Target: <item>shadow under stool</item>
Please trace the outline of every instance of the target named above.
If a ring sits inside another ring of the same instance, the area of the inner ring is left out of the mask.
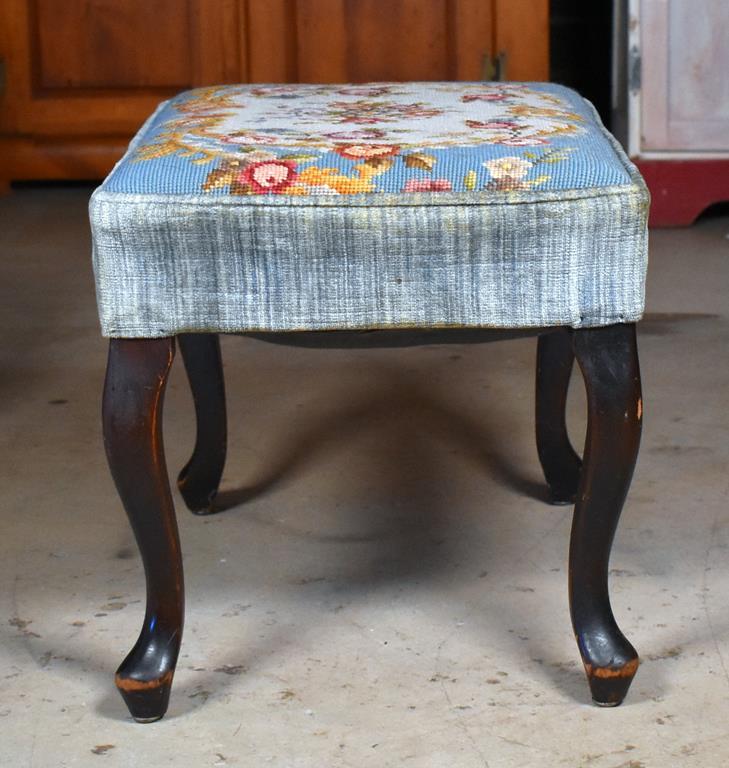
[[[166,381],[178,346],[192,387],[198,432],[192,457],[177,477],[186,506],[200,515],[212,512],[226,456],[225,390],[218,334],[243,334],[278,343],[322,347],[380,347],[438,343],[474,344],[511,336],[538,335],[536,377],[536,441],[552,504],[575,504],[569,559],[569,599],[573,626],[594,702],[605,707],[621,704],[638,668],[638,655],[615,621],[608,596],[608,563],[614,534],[632,477],[640,440],[642,406],[635,326],[644,309],[648,195],[642,179],[586,101],[566,87],[543,83],[443,83],[344,85],[230,85],[190,90],[161,105],[137,134],[124,158],[93,196],[90,208],[98,305],[103,335],[111,339],[102,410],[104,437],[110,468],[142,553],[148,602],[140,637],[117,671],[116,683],[133,717],[142,723],[160,719],[166,711],[182,637],[184,602],[182,557],[163,448],[162,411]],[[587,391],[588,427],[582,459],[570,445],[565,420],[567,389],[575,358]]]

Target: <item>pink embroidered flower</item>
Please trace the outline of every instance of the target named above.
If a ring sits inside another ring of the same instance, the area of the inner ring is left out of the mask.
[[[259,149],[258,149],[240,154],[236,159],[241,166],[249,165],[266,161],[277,160],[277,155],[271,151]]]
[[[493,130],[513,130],[519,126],[515,121],[495,120],[484,121],[470,120],[466,120],[466,125],[471,128]]]
[[[508,146],[535,146],[549,143],[547,140],[538,138],[522,138],[512,137],[497,142],[500,144]]]
[[[398,121],[409,118],[426,118],[435,117],[443,113],[442,109],[427,106],[418,102],[406,104],[384,99],[358,99],[351,101],[333,101],[328,104],[327,112],[329,117],[339,123],[369,124]]]
[[[239,183],[249,185],[254,193],[279,193],[291,185],[297,176],[295,163],[289,161],[277,160],[275,161],[262,161],[248,165],[240,174],[237,179]]]
[[[249,145],[273,145],[277,144],[279,140],[274,136],[263,134],[259,134],[248,131],[241,131],[219,136],[220,140],[228,144]]]
[[[509,94],[498,92],[494,92],[490,93],[484,93],[464,94],[461,98],[462,101],[467,103],[477,101],[495,102],[502,101],[509,98]]]
[[[383,130],[375,128],[368,129],[347,131],[341,131],[329,133],[324,133],[323,135],[328,138],[345,141],[372,140],[383,138],[386,134]]]
[[[345,95],[369,97],[374,97],[388,94],[392,91],[392,86],[373,86],[364,85],[360,86],[351,86],[342,88],[337,90],[337,94]]]
[[[250,90],[250,93],[255,96],[262,97],[291,97],[300,98],[303,94],[300,88],[294,85],[283,84],[281,85],[258,86]]]
[[[452,191],[452,185],[450,181],[446,179],[409,179],[401,191],[406,192],[429,192]]]
[[[399,151],[399,147],[393,145],[353,144],[351,145],[341,145],[335,148],[336,152],[343,157],[353,160],[368,160],[396,155]]]
[[[429,118],[436,117],[443,114],[443,110],[439,108],[425,106],[421,103],[413,103],[406,105],[401,105],[399,108],[399,113],[402,117],[423,118]]]

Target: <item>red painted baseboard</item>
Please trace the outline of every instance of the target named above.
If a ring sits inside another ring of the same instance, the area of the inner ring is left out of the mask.
[[[651,194],[651,204],[649,225],[655,227],[688,226],[710,205],[717,202],[729,201],[729,159],[699,160],[647,160],[635,159],[634,161],[645,179]]]

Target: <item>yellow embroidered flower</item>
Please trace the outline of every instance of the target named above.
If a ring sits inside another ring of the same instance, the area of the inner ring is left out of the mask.
[[[394,145],[360,144],[348,144],[335,147],[335,152],[348,159],[355,160],[362,160],[377,159],[397,154],[399,151],[399,147]]]
[[[488,170],[493,179],[499,179],[508,178],[514,180],[521,180],[528,174],[529,170],[533,167],[533,163],[525,159],[513,156],[509,156],[491,160],[483,163]]]
[[[382,171],[367,164],[360,164],[354,168],[356,176],[347,176],[343,174],[336,168],[321,168],[310,166],[301,171],[298,178],[298,182],[312,187],[327,187],[340,194],[353,194],[370,192],[374,191],[374,185],[371,179]]]
[[[540,107],[533,105],[525,104],[527,105],[514,105],[509,108],[510,114],[522,117],[551,117],[561,121],[573,121],[579,123],[584,122],[584,118],[580,114],[562,109],[558,109],[546,107]]]

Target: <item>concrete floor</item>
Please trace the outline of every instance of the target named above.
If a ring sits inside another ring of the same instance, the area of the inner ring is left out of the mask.
[[[691,229],[653,232],[648,317],[640,331],[646,415],[641,456],[612,557],[614,607],[624,630],[640,651],[644,661],[624,707],[606,711],[591,706],[568,617],[565,570],[571,509],[545,505],[532,433],[534,339],[484,345],[356,352],[297,350],[236,338],[224,339],[231,437],[224,489],[243,503],[214,518],[195,518],[176,496],[186,567],[188,621],[170,711],[160,724],[134,725],[113,686],[113,671],[135,639],[142,617],[143,580],[139,557],[105,465],[99,429],[99,405],[106,351],[96,323],[86,217],[87,189],[20,189],[0,201],[0,484],[0,766],[205,766],[489,768],[547,766],[590,768],[719,767],[729,762],[729,218],[707,219]],[[176,473],[191,449],[193,424],[187,384],[177,364],[168,391],[165,426],[169,466]],[[584,428],[582,387],[574,386],[569,411],[577,443]]]

